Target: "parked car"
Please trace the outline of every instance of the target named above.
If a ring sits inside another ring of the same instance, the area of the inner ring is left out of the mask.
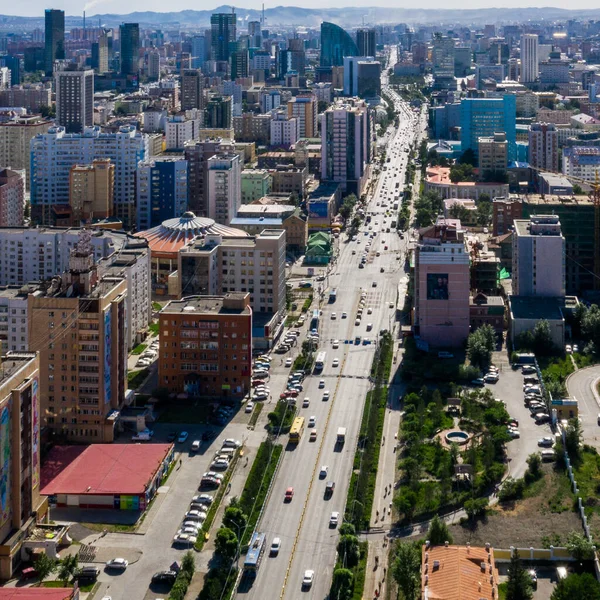
[[[127,568],[128,564],[127,560],[123,558],[118,557],[110,560],[106,562],[106,568],[113,570],[119,570],[123,571]]]
[[[178,444],[179,443],[183,443],[187,440],[189,436],[188,432],[184,431],[180,433],[177,439]]]
[[[173,539],[173,544],[178,545],[182,544],[191,546],[195,544],[197,540],[197,536],[182,533],[180,534],[176,534]]]
[[[152,583],[157,584],[168,584],[173,585],[177,576],[177,572],[173,570],[168,570],[166,571],[160,571],[154,574],[151,579]]]

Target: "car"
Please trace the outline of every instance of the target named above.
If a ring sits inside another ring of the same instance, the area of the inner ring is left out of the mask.
[[[568,354],[572,353],[572,349],[571,345],[567,344],[565,347],[565,352]]]
[[[182,530],[183,529],[192,529],[196,531],[196,532],[200,530],[202,527],[202,523],[198,522],[199,521],[184,520],[181,525]]]
[[[324,478],[327,476],[328,472],[328,467],[327,465],[323,465],[320,470],[319,475],[320,478]]]
[[[222,481],[216,478],[210,477],[206,476],[208,477],[202,477],[200,484],[200,489],[201,489],[209,487],[219,487]]]
[[[309,588],[312,586],[314,579],[314,570],[305,570],[302,581],[302,588],[305,589]]]
[[[294,488],[292,487],[288,487],[285,492],[284,498],[284,502],[291,502],[294,494]]]
[[[207,494],[198,494],[200,495],[195,495],[192,499],[192,503],[200,504],[211,505],[213,501],[214,500],[212,496]]]
[[[170,432],[169,432],[167,436],[167,442],[171,443],[173,442],[177,439],[178,435],[178,433],[174,431]]]
[[[520,433],[518,429],[510,428],[508,428],[508,434],[513,438],[520,438]]]
[[[475,386],[482,387],[484,386],[485,382],[483,378],[478,378],[471,381],[471,385]]]
[[[523,374],[529,374],[536,373],[536,369],[534,366],[530,365],[523,365],[521,370]]]
[[[285,362],[285,366],[288,367],[292,366],[292,364],[293,362],[291,357],[288,357]]]
[[[338,349],[339,347],[339,340],[334,340],[332,344],[333,349]]]
[[[536,571],[533,569],[531,569],[527,571],[527,576],[528,574],[531,584],[531,586],[533,590],[537,590],[537,588],[538,580]]]
[[[335,482],[333,481],[329,481],[326,483],[325,492],[325,497],[329,497],[333,494],[335,487]]]
[[[191,451],[194,452],[198,451],[200,449],[201,441],[199,440],[194,440],[192,443],[191,447]]]
[[[340,359],[336,358],[332,361],[332,367],[334,368],[339,366],[339,360]]]
[[[356,254],[356,250],[354,248],[352,251],[352,255],[355,255]]]
[[[536,424],[540,424],[548,422],[550,419],[550,417],[548,413],[541,412],[535,414],[534,417]]]
[[[337,527],[337,526],[339,522],[339,515],[340,513],[336,511],[333,511],[330,516],[329,525],[329,526],[333,528]]]
[[[254,402],[250,401],[246,403],[245,409],[245,413],[250,413],[253,411],[254,407]]]
[[[319,388],[324,388],[325,384],[325,380],[324,379],[320,379],[319,382]]]
[[[154,574],[151,579],[151,582],[155,584],[174,584],[175,580],[177,577],[177,571],[171,570],[165,571],[160,571]]]
[[[316,441],[317,437],[317,430],[313,429],[310,434],[309,439],[309,441],[313,442]]]
[[[100,574],[100,569],[95,566],[85,566],[76,571],[73,577],[77,580],[91,580],[95,581]],[[23,578],[27,579],[35,577],[38,575],[37,571],[33,568],[28,568],[32,570],[24,569],[23,574]]]
[[[371,331],[373,329],[373,325],[372,323],[368,323],[366,327],[366,328],[367,331]]]
[[[573,353],[577,353],[579,352],[579,348],[577,344],[574,344],[573,347]]]
[[[310,405],[310,401],[309,397],[305,397],[303,400],[302,407],[305,408],[309,406]]]
[[[275,537],[272,542],[270,549],[270,556],[277,556],[280,550],[281,546],[281,540],[279,537]]]
[[[316,424],[316,416],[310,416],[308,422],[308,427],[314,427]]]
[[[177,439],[178,444],[179,443],[183,443],[187,440],[189,436],[188,432],[184,431],[180,433]]]
[[[372,314],[373,310],[370,306],[367,310],[367,314]]]
[[[362,262],[360,263],[359,264],[359,269],[364,269],[364,263]]]
[[[329,400],[330,396],[330,391],[326,390],[327,391],[323,392],[322,400],[325,401]]]
[[[375,281],[372,282],[372,287],[377,287],[377,282]]]
[[[222,443],[222,447],[237,448],[241,447],[241,441],[230,438],[225,438]]]
[[[341,318],[344,319],[348,318],[347,317],[347,313],[346,312],[342,312]]]
[[[191,534],[181,533],[177,533],[173,538],[173,544],[179,545],[180,544],[191,545],[195,544],[197,540],[197,536]]]
[[[177,534],[181,534],[196,535],[198,534],[199,528],[189,526],[183,526],[179,529],[177,530]]]
[[[543,437],[538,440],[537,444],[541,447],[551,447],[554,445],[554,441],[552,437]]]
[[[483,378],[485,383],[494,383],[498,382],[499,378],[498,374],[494,373],[487,373]]]
[[[337,316],[335,312],[332,312],[331,315],[331,320],[336,320]]]
[[[184,516],[184,520],[198,521],[202,522],[206,519],[207,515],[207,513],[202,511],[196,510],[191,510],[187,512],[186,512]]]
[[[208,471],[203,474],[203,477],[210,477],[214,479],[219,479],[217,480],[221,481],[224,479],[224,475],[213,471]]]
[[[220,470],[226,470],[229,466],[229,460],[219,459],[214,461],[213,461],[210,466],[211,469]]]
[[[106,562],[106,568],[113,570],[119,570],[123,571],[128,567],[128,562],[126,559],[118,557],[119,558],[114,558]]]

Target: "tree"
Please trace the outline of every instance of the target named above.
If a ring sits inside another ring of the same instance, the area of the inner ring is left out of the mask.
[[[183,556],[181,570],[188,574],[191,579],[195,571],[195,557],[192,551],[188,550]]]
[[[479,226],[486,227],[491,223],[492,219],[492,209],[493,209],[491,201],[482,201],[481,198],[477,205],[476,212],[476,219]]]
[[[340,536],[347,535],[351,535],[355,536],[356,534],[356,529],[354,525],[352,523],[348,522],[344,522],[339,526],[338,531]]]
[[[467,354],[471,363],[482,368],[487,367],[491,361],[492,353],[496,345],[496,335],[494,330],[490,325],[486,324],[476,330],[468,336],[467,347]]]
[[[534,481],[540,478],[542,474],[541,469],[541,465],[542,463],[540,454],[536,452],[531,454],[527,459],[528,469],[526,475],[526,479],[529,479],[530,481]]]
[[[418,499],[416,493],[408,487],[402,487],[400,493],[394,500],[396,507],[400,513],[404,514],[407,519],[412,518],[417,504]]]
[[[344,568],[339,568],[334,571],[331,589],[329,597],[336,600],[350,600],[353,594],[354,580],[354,576],[351,570]]]
[[[450,208],[449,213],[452,218],[460,219],[463,223],[464,222],[468,221],[470,217],[470,211],[462,204],[456,201]]]
[[[541,319],[536,324],[533,330],[533,342],[534,346],[533,349],[536,354],[551,354],[554,350],[555,346],[553,341],[549,322],[545,319]]]
[[[574,573],[569,575],[558,583],[549,600],[600,600],[600,584],[594,576],[589,573],[577,574]]]
[[[352,568],[358,564],[360,557],[360,547],[358,538],[353,535],[341,535],[338,545],[338,552],[342,563],[348,567]]]
[[[470,520],[475,520],[479,516],[485,513],[489,502],[487,496],[482,498],[476,498],[470,499],[465,501],[463,506],[465,511],[467,515]]]
[[[531,580],[528,574],[522,564],[518,551],[516,549],[511,558],[510,565],[508,571],[508,577],[506,593],[506,600],[528,600],[532,597]]]
[[[420,579],[421,559],[421,552],[420,545],[415,542],[402,542],[397,546],[395,559],[392,565],[392,572],[393,576],[404,596],[404,600],[416,600],[420,590],[421,583]]]
[[[466,163],[457,163],[451,167],[450,172],[450,178],[453,183],[458,183],[464,181],[471,181],[473,178],[473,165]]]
[[[595,303],[588,308],[582,308],[579,314],[578,312],[580,322],[581,334],[586,341],[593,342],[596,348],[600,348],[600,309]]]
[[[433,546],[442,545],[447,541],[451,545],[453,542],[453,538],[449,531],[447,524],[436,514],[431,521],[428,529],[427,538]]]
[[[580,421],[577,417],[568,420],[568,422],[565,434],[565,446],[571,460],[579,460],[581,453],[581,445],[583,438],[583,434]]]
[[[582,188],[579,184],[574,184],[573,187],[573,194],[576,195],[583,195],[584,193],[584,192]]]
[[[594,559],[594,545],[581,533],[571,532],[567,538],[566,548],[575,559],[579,561],[590,560]]]
[[[34,565],[35,569],[38,574],[40,581],[42,581],[57,569],[57,561],[49,556],[45,553],[39,554],[39,556]]]
[[[473,150],[469,148],[461,155],[457,162],[461,164],[477,165],[477,159],[475,154]]]
[[[66,583],[68,583],[78,568],[78,562],[77,555],[73,554],[74,555],[68,555],[59,562],[58,569],[58,579]]]
[[[237,555],[239,542],[237,535],[233,530],[226,527],[221,527],[217,532],[215,539],[215,552],[221,557],[229,562],[233,561]]]
[[[54,118],[56,115],[55,105],[47,106],[49,105],[41,105],[40,108],[40,112],[42,117],[45,118]]]
[[[239,534],[247,525],[247,517],[239,506],[235,505],[233,506],[229,506],[225,511],[223,519],[223,526],[233,530]]]

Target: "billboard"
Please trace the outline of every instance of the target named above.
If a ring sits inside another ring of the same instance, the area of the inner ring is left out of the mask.
[[[329,200],[325,201],[310,201],[308,204],[309,219],[320,218],[328,218],[329,214]]]
[[[439,274],[431,273],[427,273],[427,300],[449,300],[448,285],[448,273]]]
[[[0,410],[0,529],[6,524],[10,518],[11,514],[10,486],[11,450],[10,417],[8,403]]]
[[[39,413],[39,402],[38,389],[39,387],[38,378],[33,378],[31,391],[32,397],[32,488],[34,489],[38,487],[40,482],[40,458],[39,454],[40,436]]]
[[[104,385],[105,403],[110,403],[111,399],[111,370],[112,352],[111,354],[112,346],[111,307],[109,306],[104,312],[104,337],[105,335],[104,344]]]

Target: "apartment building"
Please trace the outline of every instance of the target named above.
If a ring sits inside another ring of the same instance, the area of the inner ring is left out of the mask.
[[[318,114],[317,99],[314,95],[299,95],[291,99],[287,105],[289,119],[293,117],[298,118],[299,128],[299,137],[304,138],[313,138],[318,137]]]
[[[235,216],[241,204],[241,169],[239,156],[235,154],[221,154],[210,157],[207,162],[208,176],[208,217],[214,219],[217,224],[228,225]]]
[[[192,142],[198,139],[200,134],[200,129],[202,126],[202,113],[197,109],[192,109],[185,112],[167,118],[165,127],[166,137],[166,150],[181,150],[185,148],[186,143]]]
[[[0,437],[1,443],[0,480],[2,484],[2,501],[0,513],[0,580],[10,579],[22,561],[21,552],[25,538],[38,521],[42,521],[48,512],[47,498],[40,495],[40,433],[42,422],[40,407],[40,382],[39,356],[34,352],[9,352],[2,356],[0,366]]]
[[[228,293],[221,296],[198,296],[170,302],[159,314],[160,342],[158,384],[172,392],[217,399],[242,398],[250,389],[252,354],[252,312],[248,293]]]
[[[93,161],[91,165],[74,165],[70,172],[69,195],[69,205],[71,209],[71,225],[79,226],[112,216],[114,209],[114,189],[115,167],[110,159],[99,159]]]
[[[127,355],[126,309],[127,283],[123,277],[99,277],[89,233],[84,230],[77,244],[70,252],[69,269],[62,277],[53,279],[49,285],[43,283],[29,298],[29,347],[40,354],[40,404],[43,424],[55,433],[71,441],[109,443],[113,441],[115,424],[125,399]]]
[[[478,144],[479,150],[479,166],[480,174],[484,179],[497,177],[501,178],[502,175],[506,173],[508,162],[508,143],[504,132],[497,132],[492,136],[479,138]]]
[[[268,145],[270,141],[271,125],[273,118],[271,114],[261,114],[245,113],[240,116],[233,117],[233,126],[236,141],[255,142],[259,145]]]
[[[51,106],[52,102],[52,90],[50,85],[40,83],[38,84],[27,84],[18,86],[14,86],[6,90],[0,90],[0,106],[25,107],[29,113],[40,113],[41,106]]]
[[[551,123],[531,123],[529,131],[529,165],[540,171],[558,172],[559,168],[559,133],[555,124]]]
[[[113,215],[122,220],[124,228],[129,229],[135,224],[135,211],[136,195],[135,176],[138,162],[149,156],[149,143],[148,136],[137,131],[134,126],[122,126],[116,133],[105,133],[97,126],[85,128],[82,134],[68,134],[63,127],[51,127],[47,133],[36,135],[31,141],[31,168],[30,181],[32,216],[34,222],[44,224],[53,224],[60,210],[69,204],[69,181],[71,167],[77,164],[91,164],[95,159],[109,158],[115,166],[114,201],[115,211]]]
[[[24,219],[25,193],[25,171],[18,171],[10,169],[0,169],[0,227],[9,227],[22,226]]]
[[[562,162],[562,171],[565,175],[579,178],[590,182],[594,182],[600,170],[600,148],[596,147],[581,147],[567,147],[563,149]]]
[[[55,71],[56,104],[56,124],[65,127],[66,133],[81,133],[85,127],[93,126],[94,100],[94,70],[74,70],[70,69]]]
[[[271,193],[272,179],[268,171],[264,169],[249,169],[241,171],[241,200],[242,204],[249,204]]]
[[[288,117],[286,111],[276,111],[270,125],[270,146],[282,146],[289,147],[295,144],[299,138],[299,122],[297,118],[293,117]]]

